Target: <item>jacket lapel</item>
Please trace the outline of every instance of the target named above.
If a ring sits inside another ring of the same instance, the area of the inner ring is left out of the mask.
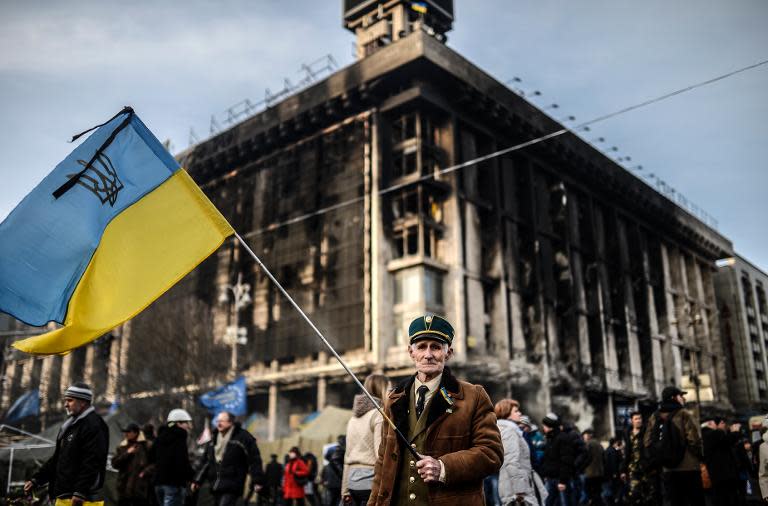
[[[443,372],[439,388],[432,398],[429,407],[426,424],[427,430],[442,417],[447,414],[448,408],[456,409],[455,404],[453,407],[445,398],[440,390],[444,387],[453,398],[459,395],[459,383],[451,373],[447,366]]]
[[[415,376],[410,376],[396,387],[390,395],[391,397],[395,397],[399,396],[391,405],[390,409],[392,414],[392,420],[395,425],[403,434],[407,434],[408,430],[408,411],[410,404],[410,394],[414,382]]]

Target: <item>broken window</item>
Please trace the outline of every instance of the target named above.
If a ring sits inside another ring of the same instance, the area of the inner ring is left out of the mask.
[[[426,257],[437,258],[439,242],[442,238],[442,205],[437,196],[430,192],[429,187],[419,186],[402,190],[391,197],[392,221],[392,234],[394,241],[394,258],[400,258],[413,255],[422,255]]]
[[[416,173],[418,169],[416,147],[410,147],[405,150],[397,153],[393,155],[392,174],[393,179],[397,179],[409,175]]]
[[[392,144],[395,145],[399,143],[416,137],[416,130],[417,114],[414,112],[409,112],[399,116],[392,121]]]

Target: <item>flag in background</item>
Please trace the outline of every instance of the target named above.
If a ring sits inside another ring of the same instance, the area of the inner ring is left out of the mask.
[[[12,422],[23,419],[28,416],[39,416],[40,408],[39,389],[34,389],[27,392],[20,397],[12,404],[7,413],[5,419],[6,422]]]
[[[428,7],[426,3],[427,2],[415,1],[411,3],[411,8],[415,11],[420,13],[425,14],[428,12]]]
[[[207,392],[200,396],[199,400],[202,406],[206,408],[211,414],[214,420],[219,413],[223,411],[229,412],[236,416],[245,415],[247,410],[246,393],[246,384],[245,377],[241,376],[236,380],[211,391]]]
[[[63,324],[63,328],[13,343],[14,347],[31,354],[65,353],[93,340],[139,313],[217,249],[233,230],[198,187],[129,107],[94,132],[32,190],[0,225],[0,309],[31,325],[41,326],[51,321]]]

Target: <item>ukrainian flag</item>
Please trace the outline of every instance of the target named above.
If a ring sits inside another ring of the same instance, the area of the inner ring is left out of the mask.
[[[233,231],[231,226],[131,109],[127,109],[99,128],[51,172],[11,213],[0,225],[0,309],[30,325],[41,326],[51,321],[61,323],[63,327],[45,334],[15,342],[13,346],[24,352],[42,355],[64,353],[95,339],[139,313],[217,249]]]

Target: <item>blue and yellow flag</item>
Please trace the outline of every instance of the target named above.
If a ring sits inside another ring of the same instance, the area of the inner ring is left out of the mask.
[[[19,350],[34,354],[64,353],[95,339],[139,313],[218,248],[233,229],[187,174],[134,113],[127,107],[122,113],[100,127],[51,172],[11,213],[0,225],[0,309],[31,325],[40,326],[52,321],[64,324],[61,329],[12,343]]]

